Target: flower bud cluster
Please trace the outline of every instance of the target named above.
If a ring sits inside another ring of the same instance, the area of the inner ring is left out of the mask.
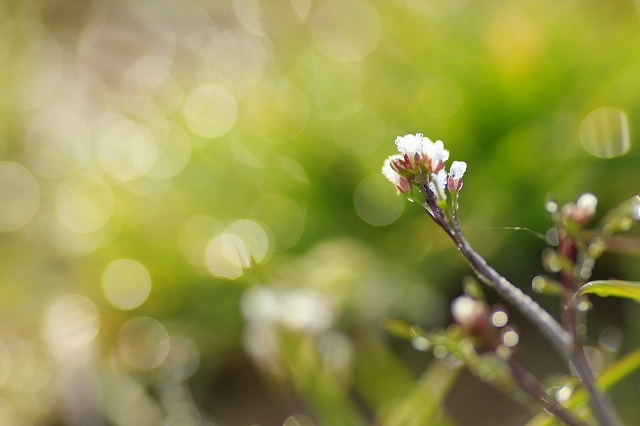
[[[410,134],[397,137],[395,142],[400,154],[390,156],[385,162],[382,171],[385,177],[396,186],[399,192],[406,194],[410,192],[417,177],[423,175],[428,178],[430,188],[438,199],[446,200],[445,188],[451,193],[460,191],[462,187],[462,177],[466,170],[466,162],[453,161],[449,174],[445,169],[445,163],[449,157],[449,151],[445,149],[442,141],[433,142],[419,133],[414,135]]]
[[[579,197],[575,206],[570,213],[570,216],[572,219],[580,224],[585,224],[592,219],[595,215],[598,200],[593,194],[589,193],[585,193]]]
[[[490,308],[484,300],[479,300],[465,295],[455,298],[451,305],[451,314],[454,321],[460,328],[462,332],[466,335],[474,338],[474,345],[478,351],[491,351],[495,352],[500,356],[506,358],[510,356],[511,352],[510,348],[516,345],[518,341],[518,335],[513,327],[507,326],[508,322],[508,316],[506,312],[503,308],[496,306]]]
[[[551,200],[547,202],[547,209],[551,214],[554,224],[555,244],[557,248],[554,253],[550,248],[543,258],[544,267],[551,272],[560,272],[562,285],[565,291],[572,292],[576,290],[577,283],[573,277],[578,276],[585,280],[591,275],[592,263],[579,263],[579,246],[590,243],[582,241],[583,235],[580,231],[594,218],[598,201],[594,194],[585,193],[580,196],[576,202],[569,202],[559,208],[555,201]]]

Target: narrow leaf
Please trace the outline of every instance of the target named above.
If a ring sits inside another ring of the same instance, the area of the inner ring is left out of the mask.
[[[590,282],[582,286],[576,293],[575,297],[585,294],[594,294],[601,297],[611,297],[609,296],[633,299],[633,300],[640,301],[640,282],[613,280],[601,280]]]
[[[603,218],[600,223],[599,227],[601,230],[602,236],[606,239],[612,236],[614,233],[628,230],[632,225],[634,221],[640,221],[640,196],[636,195],[630,199],[611,209]]]
[[[442,361],[434,361],[414,386],[410,389],[405,397],[395,404],[383,423],[382,426],[407,426],[440,425],[443,420],[447,424],[451,423],[442,418],[442,404],[445,397],[457,378],[461,368],[454,367]]]

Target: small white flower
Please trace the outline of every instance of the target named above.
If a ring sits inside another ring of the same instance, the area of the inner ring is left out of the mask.
[[[391,182],[397,186],[400,183],[401,175],[394,170],[391,166],[391,162],[397,157],[402,157],[399,155],[395,155],[386,159],[382,168],[382,172],[385,177]]]
[[[430,139],[426,137],[423,136],[422,150],[422,154],[425,155],[432,150],[433,150],[434,142]]]
[[[436,182],[439,187],[444,188],[446,185],[447,176],[448,176],[445,170],[443,169],[436,174],[435,173],[435,178]]]
[[[432,175],[434,179],[430,184],[430,188],[435,194],[438,199],[442,200],[446,200],[445,188],[447,180],[447,175],[446,170],[442,169],[436,174]]]
[[[462,184],[462,177],[466,171],[467,165],[465,162],[454,161],[451,166],[449,175],[447,183],[447,187],[450,192],[457,192],[461,190]]]
[[[435,160],[442,161],[444,162],[448,160],[449,156],[449,151],[445,149],[444,148],[443,141],[439,140],[434,143],[433,148],[432,155]]]
[[[456,298],[451,305],[451,313],[454,321],[464,329],[472,329],[481,328],[486,324],[487,316],[487,309],[481,301],[475,300],[467,296],[461,296]]]
[[[467,166],[466,162],[454,161],[452,162],[450,169],[450,177],[457,180],[461,179],[466,171],[467,167]]]
[[[412,190],[412,186],[410,181],[405,177],[404,177],[394,170],[391,163],[398,160],[402,160],[403,155],[397,154],[387,158],[384,163],[382,170],[383,175],[392,183],[393,183],[400,192],[407,194]]]
[[[419,133],[414,135],[410,134],[403,136],[398,136],[395,142],[399,152],[404,155],[408,156],[412,161],[417,153],[421,152],[423,144],[423,135]]]
[[[577,208],[583,211],[587,216],[591,216],[595,215],[598,200],[592,193],[586,193],[581,195],[577,201]]]
[[[429,164],[429,168],[432,173],[438,173],[444,166],[444,162],[448,160],[449,156],[449,151],[445,149],[442,141],[439,140],[434,143],[428,144],[424,144],[423,149],[423,154],[427,157]]]

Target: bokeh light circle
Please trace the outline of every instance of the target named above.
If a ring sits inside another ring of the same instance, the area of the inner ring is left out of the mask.
[[[11,372],[11,353],[9,349],[2,339],[0,339],[0,388],[5,384],[9,377]]]
[[[262,78],[267,57],[262,39],[240,27],[234,29],[218,34],[209,45],[205,47],[205,53],[209,59],[215,80],[220,82],[234,92],[248,89],[255,85]]]
[[[378,112],[371,106],[364,105],[357,112],[347,117],[340,120],[335,120],[333,126],[333,136],[339,148],[345,153],[356,156],[363,156],[371,153],[377,149],[381,144],[386,135],[386,127],[384,120]]]
[[[113,195],[108,185],[98,176],[88,173],[79,173],[68,178],[59,185],[55,197],[56,216],[59,223],[69,231],[80,234],[95,232],[104,226],[112,215],[114,204]]]
[[[160,368],[164,375],[166,380],[170,380],[177,383],[181,382],[192,376],[198,367],[200,362],[200,356],[198,348],[191,339],[183,336],[170,336],[170,348],[168,353]]]
[[[625,154],[630,149],[630,141],[628,119],[625,113],[617,108],[609,107],[603,107],[593,111],[586,116],[581,125],[580,130],[580,139],[583,146],[589,153],[595,156],[605,158],[611,158]]]
[[[315,43],[319,50],[328,57],[339,62],[352,62],[361,60],[373,50],[379,41],[381,32],[381,22],[377,11],[372,5],[363,0],[352,0],[348,1],[334,0],[327,0],[319,6],[315,13],[312,24],[312,32]]]
[[[344,118],[358,111],[362,104],[362,95],[361,91],[362,81],[361,69],[357,63],[340,63],[330,60],[315,49],[310,49],[301,56],[296,66],[296,73],[299,79],[304,85],[303,90],[306,95],[313,112],[321,118],[330,119],[337,119]]]
[[[117,344],[118,352],[121,358],[131,367],[140,370],[150,370],[160,365],[165,359],[169,351],[170,343],[168,334],[164,326],[154,319],[146,317],[137,317],[130,320],[123,325],[118,333]]]
[[[11,20],[3,6],[0,3],[0,66],[2,66],[9,55],[12,47],[13,36],[12,31],[12,27]]]
[[[32,174],[24,167],[16,163],[3,161],[0,164],[0,198],[2,205],[0,208],[0,231],[12,231],[20,228],[27,224],[34,216],[38,208],[40,200],[40,193],[38,184]]]
[[[229,279],[235,279],[242,275],[244,269],[262,261],[269,251],[270,243],[266,231],[256,222],[249,220],[240,220],[232,223],[225,228],[224,232],[211,240],[207,246],[205,253],[205,263],[210,272],[217,277]]]
[[[115,307],[123,310],[127,310],[135,308],[139,306],[146,300],[150,293],[151,289],[151,278],[146,268],[140,263],[131,259],[120,259],[113,262],[106,267],[102,276],[102,289],[105,296],[110,303]]]
[[[287,142],[298,136],[306,126],[309,113],[308,103],[304,95],[296,86],[285,80],[270,84],[265,83],[253,90],[246,102],[246,117],[249,128],[257,137],[266,142],[276,144]]]
[[[180,85],[169,75],[173,63],[170,58],[159,54],[147,54],[141,58],[124,73],[122,92],[120,97],[127,110],[136,117],[147,120],[160,120],[173,113],[181,106],[184,96],[184,92]],[[173,47],[173,42],[170,42],[166,49],[170,51]],[[163,52],[170,55],[171,52]]]
[[[195,266],[205,266],[205,251],[212,238],[221,233],[223,227],[222,223],[210,216],[204,215],[197,215],[184,222],[178,233],[177,242],[179,250],[186,261]]]
[[[186,122],[191,131],[200,136],[207,138],[216,138],[225,134],[232,128],[236,121],[238,112],[236,101],[233,95],[226,89],[220,85],[212,84],[204,84],[194,89],[188,96],[183,107],[183,114]]]
[[[42,111],[31,121],[25,139],[25,147],[29,163],[35,172],[45,177],[56,178],[67,176],[79,170],[88,159],[91,151],[91,136],[85,123],[79,115],[69,109],[58,107],[53,107]]]
[[[274,235],[276,250],[285,250],[295,245],[301,237],[305,226],[305,214],[301,207],[290,198],[280,195],[275,194],[266,196],[257,201],[252,207],[250,211],[250,216],[266,224]]]
[[[265,257],[269,250],[269,239],[264,229],[257,222],[250,220],[240,220],[232,223],[224,230],[225,234],[235,235],[241,239],[249,254],[255,263],[260,263]],[[248,264],[240,266],[250,266]]]
[[[10,111],[23,111],[31,109],[40,105],[49,98],[59,83],[62,69],[62,57],[58,43],[51,33],[39,22],[29,19],[13,19],[11,26],[11,47],[8,52],[8,57],[3,65],[0,75],[0,85],[3,89],[3,94],[0,98],[0,109]],[[0,47],[0,51],[7,51],[7,47]],[[4,31],[8,31],[5,26]]]
[[[105,233],[103,227],[93,232],[83,233],[73,232],[59,223],[51,225],[50,232],[50,238],[55,248],[62,254],[69,257],[74,258],[85,256],[100,247],[105,240]]]
[[[105,171],[118,180],[127,181],[140,177],[149,171],[155,162],[157,154],[157,148],[154,137],[147,127],[130,120],[123,119],[115,122],[108,127],[98,140],[98,158]]]
[[[363,221],[375,226],[382,226],[390,224],[397,220],[403,212],[405,204],[404,197],[399,196],[395,187],[380,174],[376,174],[363,179],[357,187],[354,193],[354,204],[356,211]]]
[[[236,235],[228,233],[224,233],[221,236],[222,247],[221,245],[222,254],[226,261],[237,267],[243,268],[251,266],[251,255],[246,243],[242,238]]]
[[[222,234],[212,239],[207,246],[205,253],[205,263],[208,269],[215,277],[229,279],[235,279],[241,276],[243,273],[241,262],[248,258],[248,251],[244,245],[241,238],[237,236],[228,234]],[[231,256],[231,261],[228,257]]]
[[[14,335],[7,335],[2,338],[8,352],[11,361],[8,376],[4,385],[4,390],[27,392],[29,384],[34,378],[36,371],[36,354],[34,350],[34,346],[31,342]]]
[[[290,5],[300,22],[305,21],[308,16],[311,6],[311,0],[290,0]]]
[[[158,154],[153,166],[146,175],[156,179],[168,179],[180,173],[187,165],[191,156],[192,145],[188,134],[180,125],[167,121],[161,121],[152,125],[151,130],[155,137],[158,149]]]
[[[458,84],[449,77],[442,75],[438,75],[429,78],[424,82],[420,89],[419,96],[420,103],[424,111],[433,118],[442,119],[453,116],[460,108],[463,102],[463,94]]]
[[[233,8],[238,19],[246,29],[255,34],[260,36],[264,35],[263,25],[260,16],[261,12],[259,3],[254,0],[233,0]]]
[[[178,232],[178,247],[185,260],[191,264],[197,266],[205,266],[204,257],[204,253],[209,243],[214,236],[220,234],[223,228],[221,223],[213,217],[205,215],[197,215],[189,219],[183,223]]]
[[[308,417],[304,415],[300,414],[296,414],[294,415],[289,417],[284,421],[283,426],[315,426],[314,422]]]
[[[67,295],[55,300],[48,308],[45,315],[44,333],[57,356],[63,356],[71,349],[83,347],[89,344],[96,336],[98,332],[100,324],[99,312],[94,304],[88,298],[78,295]]]

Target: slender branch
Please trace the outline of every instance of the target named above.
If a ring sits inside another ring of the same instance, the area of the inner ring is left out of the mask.
[[[597,389],[594,376],[584,352],[585,331],[581,329],[586,321],[586,311],[579,309],[579,298],[573,297],[578,288],[583,285],[582,271],[586,268],[591,270],[593,266],[587,266],[589,259],[594,260],[588,250],[589,244],[584,244],[579,238],[575,242],[577,249],[577,255],[572,269],[573,273],[571,278],[572,284],[571,292],[563,300],[563,306],[568,315],[567,330],[572,333],[574,340],[571,362],[591,397],[591,405],[597,418],[605,425],[618,425],[622,424],[621,420],[613,403],[607,394],[601,392]]]
[[[552,343],[563,357],[572,364],[590,396],[590,402],[595,415],[603,426],[618,426],[622,424],[613,404],[607,396],[596,389],[594,377],[587,363],[582,350],[577,350],[573,336],[568,332],[548,313],[535,301],[491,268],[483,258],[474,251],[463,236],[454,232],[448,232],[460,252],[470,265],[480,280],[489,286],[494,288],[504,297],[519,309]]]
[[[556,348],[567,360],[571,360],[569,348],[572,346],[573,340],[570,334],[564,330],[562,326],[547,312],[535,301],[521,290],[499,274],[491,267],[487,263],[481,256],[474,251],[464,237],[457,235],[453,235],[452,238],[458,249],[470,265],[480,280],[489,286],[494,288],[506,299],[514,305],[533,323],[537,326],[540,330],[551,342]]]
[[[535,376],[519,364],[512,360],[508,363],[513,379],[517,382],[519,386],[544,407],[544,409],[569,426],[588,426],[588,424],[578,419],[564,407],[553,401],[551,401]]]
[[[451,193],[452,199],[453,222],[453,225],[457,233],[459,233],[462,237],[463,235],[459,220],[458,205],[458,201],[459,193],[455,192]]]
[[[582,381],[590,397],[590,404],[595,415],[603,426],[618,426],[623,424],[614,405],[608,395],[598,390],[596,385],[594,376],[588,364],[587,358],[581,345],[576,352],[573,352],[571,362],[574,367],[577,374]]]

